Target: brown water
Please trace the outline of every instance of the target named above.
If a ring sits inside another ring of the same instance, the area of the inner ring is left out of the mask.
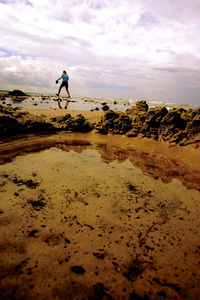
[[[5,299],[140,299],[136,297],[149,297],[143,299],[181,298],[195,299],[199,292],[199,282],[200,244],[198,239],[200,227],[200,214],[199,169],[195,163],[190,163],[189,152],[159,144],[139,141],[135,144],[129,139],[118,137],[74,134],[68,135],[59,134],[51,136],[31,136],[2,142],[0,149],[1,159],[0,173],[1,185],[0,214],[0,292]]]

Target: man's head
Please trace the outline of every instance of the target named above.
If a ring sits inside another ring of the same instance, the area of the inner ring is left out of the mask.
[[[63,74],[66,74],[66,72],[67,71],[63,70]]]

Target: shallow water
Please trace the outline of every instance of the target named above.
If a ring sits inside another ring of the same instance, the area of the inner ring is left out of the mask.
[[[97,109],[102,110],[102,103],[106,103],[112,111],[120,111],[124,112],[131,107],[135,105],[137,100],[119,99],[100,98],[80,97],[72,97],[68,105],[68,110],[83,110],[88,111]],[[42,96],[36,95],[38,96],[30,96],[26,99],[21,102],[15,102],[9,97],[6,98],[6,104],[11,104],[9,105],[27,108],[32,108],[36,107],[40,109],[50,109],[48,108],[54,109],[58,108],[58,102],[57,104],[58,97],[54,96],[46,96],[40,95]],[[176,108],[195,109],[199,106],[188,104],[181,104],[162,102],[157,101],[153,102],[147,100],[147,104],[148,104],[150,108],[155,107],[166,107],[169,109]],[[61,95],[60,99],[62,108],[64,108],[66,103],[69,99]]]
[[[153,148],[142,150],[136,145],[128,143],[126,139],[119,139],[120,143],[111,137],[100,137],[96,139],[90,135],[73,134],[68,136],[60,134],[51,136],[31,136],[2,142],[0,146],[1,161],[0,172],[1,183],[0,216],[0,250],[1,254],[0,291],[7,300],[13,292],[18,300],[24,293],[30,300],[37,295],[37,299],[80,299],[89,297],[96,299],[98,292],[103,293],[107,300],[111,296],[115,299],[133,299],[133,295],[141,296],[148,295],[149,299],[154,299],[160,295],[180,299],[184,297],[190,299],[199,293],[199,242],[195,237],[199,234],[200,222],[200,212],[199,171],[182,160],[167,156],[162,152],[157,153]],[[83,269],[81,275],[73,272],[75,265]]]
[[[100,99],[94,99],[85,97],[73,97],[70,100],[69,104],[68,102],[68,109],[71,110],[82,110],[86,111],[95,110],[102,110],[102,103],[107,103],[108,106],[109,104],[109,108],[115,111],[117,110],[123,112],[130,107],[131,103],[127,100],[122,100]],[[41,96],[36,96],[34,97],[30,97],[26,99],[25,99],[21,102],[13,102],[11,98],[7,97],[6,102],[6,104],[19,107],[28,108],[33,108],[35,107],[41,109],[57,109],[58,107],[58,97],[54,96],[45,97]],[[65,97],[60,97],[61,105],[62,108],[64,108],[66,103],[69,99]],[[135,100],[132,104],[133,105],[135,104]]]

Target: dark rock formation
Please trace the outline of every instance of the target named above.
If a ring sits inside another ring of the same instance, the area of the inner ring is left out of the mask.
[[[20,90],[12,90],[14,91],[10,91],[8,94],[11,96],[27,96],[25,93]]]
[[[148,109],[148,105],[143,101],[135,103],[137,104],[133,108],[127,109],[125,113],[109,111],[102,118],[95,128],[99,133],[108,134],[108,133],[125,134],[130,137],[134,137],[138,136],[145,137],[166,141],[172,143],[180,144],[181,146],[185,145],[194,144],[195,147],[199,147],[200,143],[200,109],[191,110],[179,109],[175,108],[169,111],[164,107],[159,107]]]
[[[41,119],[39,120],[33,120],[29,119],[24,122],[23,121],[23,126],[25,130],[25,132],[35,133],[46,132],[54,131],[55,130],[54,126],[50,123],[48,123]]]
[[[59,117],[55,118],[51,118],[50,120],[46,119],[45,115],[43,116],[36,116],[32,115],[27,112],[21,112],[16,108],[0,106],[0,133],[1,137],[5,137],[23,133],[41,133],[63,130],[78,132],[88,132],[92,130],[94,126],[86,120],[84,116],[80,114],[74,117],[69,114]]]
[[[136,104],[136,109],[140,111],[148,111],[148,106],[146,102],[147,101],[137,101]]]
[[[14,135],[18,134],[23,130],[22,125],[23,124],[20,124],[17,119],[13,117],[8,115],[1,115],[0,118],[0,137],[5,137]]]
[[[109,106],[108,105],[104,105],[102,108],[103,111],[108,111],[109,110]]]
[[[92,129],[93,131],[93,125],[87,121],[83,115],[79,114],[77,116],[73,117],[72,118],[70,114],[66,114],[66,115],[61,117],[53,118],[50,120],[52,121],[59,124],[59,128],[64,130],[78,132],[90,132]],[[53,125],[57,126],[56,124]]]
[[[95,126],[95,129],[100,133],[106,134],[111,133],[120,134],[124,134],[129,131],[132,127],[131,126],[132,120],[126,114],[122,113],[117,113],[112,111],[108,111],[102,118],[99,123]]]
[[[200,108],[187,110],[183,109],[172,109],[168,111],[165,107],[160,107],[148,109],[147,105],[143,100],[141,103],[137,102],[136,106],[129,109],[124,113],[121,112],[107,111],[98,123],[91,124],[84,116],[80,114],[74,117],[69,114],[62,116],[49,119],[45,116],[35,116],[25,112],[20,112],[19,108],[14,108],[0,105],[0,136],[5,137],[23,133],[30,133],[35,132],[39,133],[44,132],[49,132],[62,130],[78,132],[89,132],[94,129],[98,132],[104,134],[112,133],[113,134],[125,134],[130,137],[135,137],[137,136],[150,138],[178,144],[182,146],[191,145],[198,148],[200,144]]]
[[[24,133],[45,132],[50,132],[55,130],[55,127],[50,123],[46,122],[44,118],[35,116],[30,114],[27,112],[20,112],[17,108],[7,107],[0,106],[0,135],[1,137],[5,137]]]

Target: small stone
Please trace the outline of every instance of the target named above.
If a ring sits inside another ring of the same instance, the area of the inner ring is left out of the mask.
[[[79,266],[72,266],[71,269],[72,272],[77,274],[81,274],[81,275],[85,273],[85,269],[83,267]]]

